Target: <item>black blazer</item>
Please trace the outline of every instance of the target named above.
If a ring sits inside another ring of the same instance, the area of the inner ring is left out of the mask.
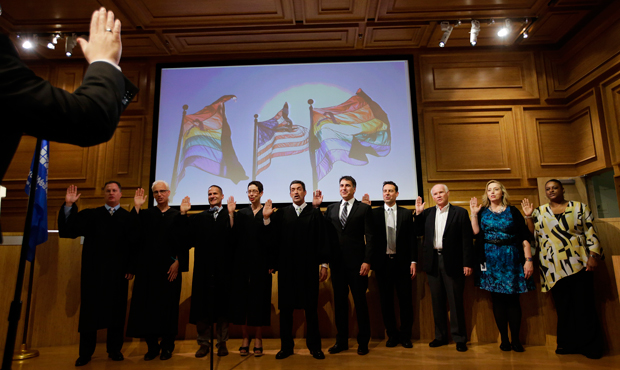
[[[81,86],[72,93],[53,87],[50,83],[35,75],[20,59],[10,39],[5,34],[0,34],[0,109],[2,116],[0,143],[0,182],[3,177],[19,144],[22,133],[39,138],[82,146],[91,146],[108,141],[113,135],[122,112],[133,98],[138,90],[117,68],[107,62],[96,62],[91,64],[85,74]]]
[[[343,230],[340,220],[339,210],[341,202],[334,203],[328,206],[324,216],[327,222],[330,226],[328,233],[331,239],[331,257],[330,266],[338,268],[342,266],[348,269],[359,270],[363,262],[371,265],[373,258],[373,227],[372,210],[370,206],[359,201],[355,200],[353,205],[349,211],[345,228]]]
[[[411,262],[417,262],[417,244],[415,238],[413,218],[412,210],[397,206],[396,213],[396,258],[398,266],[406,267],[410,267]],[[383,266],[385,262],[385,256],[387,248],[387,241],[385,217],[385,209],[383,205],[372,210],[374,226],[375,249],[373,269],[380,270]]]
[[[446,271],[449,276],[456,277],[463,276],[463,267],[468,267],[473,268],[475,264],[475,259],[472,240],[473,236],[473,232],[468,212],[463,208],[450,204],[448,215],[442,241],[444,261]],[[424,210],[421,214],[416,216],[414,224],[417,236],[424,236],[423,251],[423,259],[422,270],[428,273],[432,271],[436,254],[434,253],[433,246],[435,234],[435,219],[437,207],[432,207]]]

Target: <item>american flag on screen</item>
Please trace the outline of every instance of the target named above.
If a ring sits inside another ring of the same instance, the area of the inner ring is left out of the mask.
[[[257,165],[256,175],[260,174],[270,166],[272,158],[283,156],[288,156],[298,154],[307,151],[309,146],[308,129],[298,125],[294,125],[292,121],[288,116],[289,110],[288,103],[285,103],[282,109],[271,119],[261,122],[257,122],[257,153],[256,157]]]

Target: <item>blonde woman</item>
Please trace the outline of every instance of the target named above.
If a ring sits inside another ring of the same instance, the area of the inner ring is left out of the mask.
[[[593,273],[603,255],[593,223],[593,214],[586,204],[575,201],[569,201],[564,198],[564,189],[561,181],[553,179],[545,183],[545,193],[550,202],[535,209],[527,198],[521,202],[529,230],[534,233],[540,249],[541,277],[541,292],[551,291],[558,317],[556,354],[567,354],[580,353],[589,358],[597,359],[603,356],[604,341],[595,305]]]
[[[471,220],[473,232],[476,237],[476,245],[480,259],[480,270],[476,278],[476,285],[485,290],[491,292],[495,320],[501,335],[500,350],[522,352],[524,349],[519,339],[519,335],[522,315],[519,298],[519,293],[535,290],[535,286],[532,278],[533,264],[529,239],[531,235],[519,210],[508,202],[508,194],[506,188],[498,181],[492,180],[487,183],[481,206],[475,197],[470,200]],[[512,336],[512,342],[508,336],[508,325]]]

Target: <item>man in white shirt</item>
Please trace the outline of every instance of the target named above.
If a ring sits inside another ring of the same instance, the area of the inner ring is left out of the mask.
[[[437,347],[448,344],[446,296],[451,310],[450,321],[452,337],[459,352],[467,352],[467,340],[463,302],[463,296],[465,277],[471,275],[474,258],[472,240],[473,234],[467,211],[460,207],[449,204],[449,190],[445,184],[436,184],[430,191],[436,206],[425,210],[422,198],[418,197],[416,201],[416,212],[415,223],[416,235],[424,236],[423,252],[424,262],[422,269],[426,272],[431,291],[432,302],[435,326],[435,338],[428,346]]]

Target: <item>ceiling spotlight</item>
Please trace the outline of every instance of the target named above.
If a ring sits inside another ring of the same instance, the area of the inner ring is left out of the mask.
[[[527,31],[526,30],[523,34],[523,38],[526,39],[530,36],[529,35]]]
[[[510,31],[511,27],[511,23],[510,19],[507,19],[506,18],[504,27],[501,28],[497,33],[499,37],[504,37],[508,35]]]
[[[25,49],[32,49],[36,44],[36,35],[31,36],[33,37],[27,37],[23,38],[22,47]]]
[[[52,36],[50,36],[48,41],[45,45],[48,49],[53,50],[55,49],[55,44],[57,44],[57,40],[53,34]]]
[[[471,46],[475,46],[477,44],[477,40],[480,30],[480,22],[477,20],[472,20],[471,23],[470,38],[470,42]]]
[[[66,55],[67,57],[71,57],[73,48],[76,46],[77,42],[77,38],[75,33],[74,32],[71,36],[67,36],[65,39],[65,49]]]
[[[444,47],[447,42],[450,35],[453,29],[453,28],[448,21],[445,21],[441,22],[441,30],[444,32],[439,43],[439,47]]]

